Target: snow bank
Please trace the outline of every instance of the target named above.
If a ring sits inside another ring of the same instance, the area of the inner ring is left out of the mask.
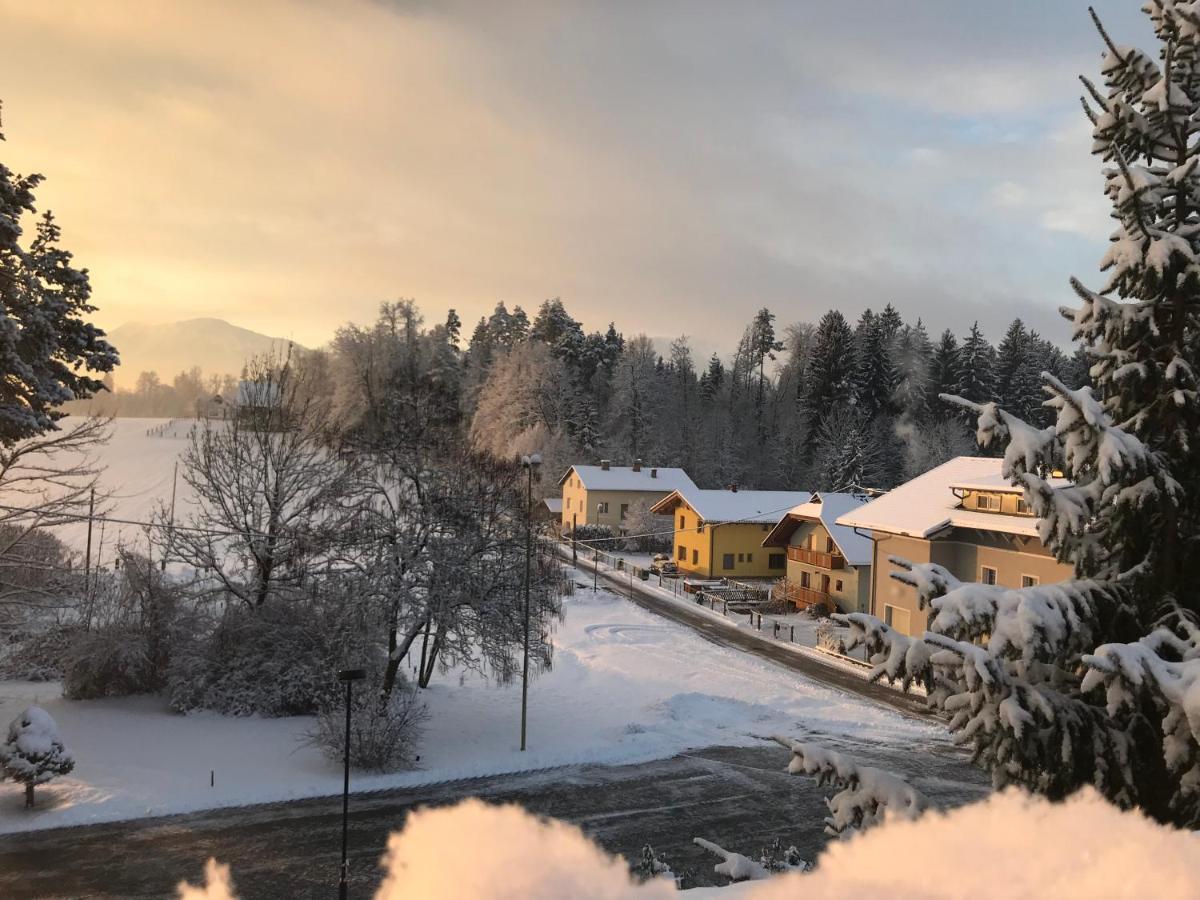
[[[813,873],[787,875],[725,889],[701,889],[684,896],[771,900],[886,896],[892,900],[949,900],[969,895],[974,900],[1044,896],[1067,900],[1152,897],[1169,900],[1200,897],[1200,836],[1159,826],[1135,813],[1120,812],[1089,789],[1058,805],[1011,790],[945,814],[929,814],[913,822],[890,822],[849,841],[830,843]],[[637,886],[629,880],[627,864],[604,853],[574,825],[538,819],[515,806],[494,806],[470,799],[457,806],[411,813],[403,830],[390,838],[384,862],[388,875],[375,896],[379,900],[419,897],[431,900],[498,900],[502,898],[601,900],[620,898],[647,900],[677,896],[671,884],[660,881]],[[209,862],[209,889],[180,889],[183,900],[221,900],[229,896],[228,875]]]

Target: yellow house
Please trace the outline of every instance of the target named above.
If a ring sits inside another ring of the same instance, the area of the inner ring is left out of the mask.
[[[773,527],[789,509],[809,499],[808,492],[768,491],[741,491],[735,485],[726,490],[676,490],[652,507],[654,513],[672,517],[674,524],[675,560],[681,572],[708,578],[768,578],[782,576],[786,569],[786,553],[781,549],[765,549],[761,543]]]
[[[869,606],[872,546],[870,539],[850,528],[836,523],[838,518],[867,503],[867,498],[860,495],[828,492],[814,494],[809,501],[790,510],[762,542],[765,549],[786,551],[786,575],[777,592],[798,608],[821,606],[840,612],[866,612]]]
[[[629,467],[612,466],[608,460],[602,460],[599,465],[574,465],[558,480],[562,490],[561,527],[565,532],[575,525],[604,525],[620,531],[628,514],[639,507],[649,507],[677,489],[695,489],[695,485],[682,468],[645,467],[639,459]]]
[[[917,563],[933,562],[943,566],[961,581],[994,584],[1013,588],[1064,581],[1073,577],[1073,567],[1056,560],[1038,538],[1038,521],[1024,501],[1023,491],[1001,476],[1001,459],[959,456],[838,518],[836,523],[872,536],[872,574],[868,611],[904,634],[921,635],[928,627],[929,609],[919,609],[915,590],[889,576],[897,569],[887,561],[893,556]]]

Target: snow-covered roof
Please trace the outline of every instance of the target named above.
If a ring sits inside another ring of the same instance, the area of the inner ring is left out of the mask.
[[[562,513],[563,501],[561,497],[547,497],[542,501],[547,509],[552,513],[557,515]]]
[[[819,492],[812,495],[810,500],[791,509],[764,540],[763,546],[785,546],[797,526],[804,520],[818,520],[826,529],[848,564],[852,566],[867,565],[871,563],[872,552],[870,540],[844,525],[837,524],[838,518],[859,508],[869,502],[865,496],[847,493]]]
[[[1002,462],[999,458],[956,457],[838,518],[837,524],[873,531],[925,538],[947,527],[959,527],[1036,537],[1038,520],[1034,517],[963,509],[952,489],[999,490],[999,484],[1007,484],[1000,474]],[[983,484],[988,487],[973,487]]]
[[[955,489],[968,491],[999,492],[1017,494],[1023,493],[1023,488],[1014,484],[997,471],[993,474],[978,477],[961,479],[950,486]],[[1069,481],[1064,478],[1048,478],[1046,483],[1055,488],[1067,485]]]
[[[694,488],[675,492],[657,503],[651,510],[658,513],[668,513],[680,502],[686,502],[707,523],[747,522],[752,523],[775,524],[793,507],[809,500],[809,491],[704,490]]]
[[[562,485],[572,473],[578,476],[586,490],[641,491],[664,493],[682,489],[695,490],[695,484],[682,468],[672,467],[665,468],[642,465],[639,472],[632,467],[589,465],[573,465],[558,481]]]

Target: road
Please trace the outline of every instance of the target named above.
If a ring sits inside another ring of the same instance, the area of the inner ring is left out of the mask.
[[[599,579],[615,592],[651,612],[688,626],[713,643],[738,648],[796,671],[817,682],[831,686],[924,719],[937,720],[929,711],[924,697],[901,692],[885,685],[869,682],[852,673],[799,654],[785,647],[762,639],[751,633],[722,624],[698,608],[693,610],[678,602],[661,597],[646,583],[601,570]],[[581,563],[578,568],[580,579],[590,578],[593,573]],[[565,553],[569,561],[569,549]]]
[[[722,883],[711,871],[715,860],[690,843],[693,836],[705,836],[731,849],[754,854],[778,837],[812,860],[827,840],[822,831],[825,790],[809,778],[785,775],[787,752],[775,744],[742,748],[715,747],[649,763],[619,767],[581,766],[354,796],[351,803],[352,897],[369,897],[383,875],[377,865],[389,833],[402,827],[409,809],[449,804],[472,795],[494,802],[516,802],[534,812],[576,824],[608,850],[633,860],[647,841],[679,872],[690,871],[688,885]],[[134,898],[171,896],[181,878],[200,884],[204,862],[211,856],[230,864],[240,898],[329,898],[335,893],[340,849],[340,798],[324,798],[161,818],[5,836],[0,845],[0,896],[7,898]],[[986,794],[984,777],[961,756],[949,753],[944,746],[887,748],[814,733],[806,737],[855,754],[862,761],[906,774],[936,805],[953,806]]]

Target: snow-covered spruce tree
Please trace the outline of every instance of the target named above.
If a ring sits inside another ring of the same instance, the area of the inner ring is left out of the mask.
[[[18,176],[0,162],[0,370],[5,374],[0,390],[0,444],[6,445],[50,431],[63,413],[56,408],[70,400],[89,397],[103,387],[101,380],[86,373],[109,373],[118,362],[117,352],[104,339],[104,333],[82,317],[96,310],[90,303],[91,289],[87,271],[73,268],[71,254],[59,246],[60,230],[50,213],[43,214],[27,247],[22,245],[22,219],[35,212],[34,191],[43,178],[39,175]]]
[[[867,644],[878,676],[923,681],[960,741],[970,744],[997,784],[1015,782],[1057,798],[1090,783],[1119,805],[1139,807],[1157,819],[1193,828],[1200,825],[1200,588],[1193,569],[1200,532],[1200,404],[1196,375],[1200,362],[1200,140],[1200,5],[1154,0],[1145,6],[1160,42],[1158,58],[1114,43],[1096,20],[1103,42],[1103,91],[1085,79],[1097,153],[1105,160],[1105,187],[1117,225],[1101,268],[1110,274],[1098,292],[1072,280],[1080,305],[1064,311],[1091,360],[1091,386],[1071,390],[1060,379],[1044,376],[1054,425],[1035,429],[996,403],[961,403],[979,414],[979,441],[1006,444],[1002,471],[1023,489],[1039,519],[1040,537],[1059,559],[1075,564],[1075,580],[1022,589],[960,583],[938,565],[913,565],[899,575],[932,610],[924,640],[897,635],[876,618],[851,615],[852,639]],[[1054,481],[1045,474],[1061,468],[1070,484]]]
[[[30,706],[10,723],[6,741],[0,745],[0,766],[4,776],[25,785],[26,808],[34,807],[34,787],[73,770],[75,763],[72,754],[65,748],[54,719],[40,707]]]

